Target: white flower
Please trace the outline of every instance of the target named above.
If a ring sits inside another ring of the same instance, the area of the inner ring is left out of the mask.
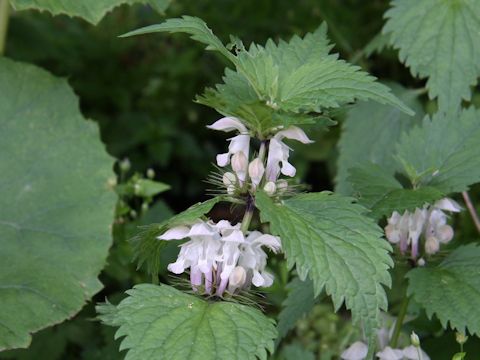
[[[278,178],[280,172],[284,175],[292,177],[295,176],[296,170],[288,161],[290,148],[281,141],[285,138],[299,141],[305,144],[311,143],[312,142],[300,128],[292,126],[287,129],[280,131],[270,140],[267,161],[267,166],[266,173],[267,181],[275,182]]]
[[[236,184],[237,180],[236,176],[233,173],[229,172],[225,172],[222,178],[223,183],[226,187],[230,186],[234,186]]]
[[[218,167],[224,167],[230,163],[230,159],[234,154],[241,153],[248,159],[249,151],[250,139],[250,135],[238,135],[234,137],[227,140],[230,141],[227,153],[218,154],[216,158]]]
[[[419,347],[416,347],[412,345],[403,349],[403,354],[406,359],[411,360],[430,360],[429,356]],[[419,353],[421,353],[421,358],[419,357]]]
[[[381,360],[402,360],[403,358],[403,351],[399,349],[392,349],[391,347],[387,346],[382,351],[378,352],[377,352],[376,356]]]
[[[368,349],[367,345],[362,342],[358,341],[354,343],[341,354],[341,359],[346,360],[364,360],[366,357],[368,353]]]
[[[263,234],[258,231],[252,231],[246,238],[245,243],[241,245],[242,251],[238,261],[238,265],[246,269],[248,279],[257,287],[268,287],[272,285],[273,281],[273,276],[269,273],[265,271],[267,255],[262,248],[263,245],[276,253],[281,247],[280,238],[267,234]]]
[[[418,255],[418,244],[419,238],[423,230],[425,222],[427,215],[427,210],[417,208],[414,213],[410,215],[408,223],[408,228],[409,236],[408,243],[411,244],[411,254],[412,258],[416,259]]]
[[[239,153],[243,153],[244,158],[248,159],[249,153],[250,136],[248,134],[248,130],[244,124],[239,119],[232,117],[225,117],[218,120],[211,125],[206,127],[211,129],[228,132],[236,130],[241,134],[229,139],[230,142],[227,153],[217,155],[217,166],[223,167],[229,164],[231,157]],[[242,171],[244,167],[246,172],[246,166],[241,166]],[[243,180],[239,177],[243,182]]]
[[[238,119],[233,117],[223,117],[211,125],[207,126],[207,128],[220,131],[228,132],[236,130],[240,132],[241,133],[247,133],[248,131],[244,124]]]
[[[176,274],[180,274],[190,268],[190,280],[195,291],[204,282],[206,292],[210,295],[215,287],[217,296],[222,296],[227,287],[231,293],[240,288],[247,287],[251,285],[267,287],[273,283],[273,276],[265,271],[267,260],[267,255],[261,247],[266,247],[275,252],[281,248],[280,238],[256,231],[251,232],[246,236],[241,230],[241,223],[234,225],[224,219],[216,223],[212,221],[205,222],[199,220],[191,226],[178,226],[168,230],[157,239],[163,240],[190,239],[180,246],[180,251],[176,261],[168,265],[168,270]]]
[[[453,212],[460,212],[462,209],[458,203],[452,199],[448,198],[444,198],[434,203],[434,207],[439,209],[442,210]]]
[[[260,183],[263,177],[265,170],[262,160],[258,158],[256,158],[249,164],[248,169],[249,175],[253,185],[255,188]]]

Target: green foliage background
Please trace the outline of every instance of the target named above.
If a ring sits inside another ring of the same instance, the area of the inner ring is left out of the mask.
[[[121,39],[116,36],[140,27],[160,22],[164,18],[146,5],[119,6],[96,26],[79,19],[28,11],[11,14],[6,53],[7,57],[35,64],[67,79],[80,99],[80,105],[84,116],[99,122],[102,138],[110,155],[118,159],[129,158],[133,166],[126,178],[135,172],[144,173],[149,167],[156,171],[156,179],[170,185],[171,190],[157,197],[148,211],[139,218],[125,217],[126,222],[114,225],[114,245],[106,268],[100,278],[106,287],[74,319],[36,334],[30,349],[3,353],[0,357],[11,359],[120,359],[117,342],[113,340],[114,330],[91,320],[96,315],[92,304],[108,298],[116,304],[134,284],[151,280],[143,267],[139,272],[131,262],[132,250],[126,239],[130,238],[138,225],[160,222],[196,202],[206,200],[205,191],[209,186],[203,181],[212,169],[213,157],[225,148],[224,136],[213,133],[204,127],[220,117],[213,110],[193,102],[196,94],[220,81],[227,62],[214,52],[204,52],[203,46],[181,35],[167,36],[160,34]],[[248,44],[252,41],[263,43],[269,38],[286,38],[315,30],[322,21],[327,21],[329,36],[343,59],[356,63],[383,80],[395,81],[407,88],[422,88],[425,82],[414,78],[398,60],[398,53],[390,48],[367,59],[363,55],[363,49],[380,31],[385,21],[381,18],[388,7],[388,1],[336,0],[267,0],[181,1],[173,1],[167,12],[168,18],[186,14],[202,18],[224,42],[228,42],[229,34],[235,34]],[[342,309],[338,315],[326,304],[316,306],[285,340],[289,345],[282,356],[288,358],[302,352],[315,353],[320,360],[334,359],[330,352],[354,338],[355,330],[346,322],[347,312]],[[293,155],[300,176],[313,191],[333,190],[336,174],[337,147],[340,131],[340,125],[325,133],[311,126],[309,132],[316,143],[308,147],[298,147]],[[443,331],[438,320],[429,321],[419,310],[419,317],[410,325],[427,335],[424,346],[432,359],[448,359],[457,348],[452,331]],[[278,281],[267,293],[264,306],[268,314],[278,314],[287,295],[284,285],[289,281],[284,260],[280,257],[271,262]],[[476,234],[466,211],[456,218],[460,242],[469,242]],[[170,282],[165,270],[166,264],[175,256],[176,246],[169,244],[162,253],[161,282]],[[424,93],[419,99],[425,111],[430,114],[436,107]],[[403,289],[394,288],[388,295],[394,309]],[[480,343],[474,339],[467,343],[466,350],[474,354],[480,353]],[[333,117],[342,125],[347,115],[348,108],[333,112]],[[215,207],[213,218],[227,217],[230,208]],[[472,193],[478,204],[480,190],[478,186],[473,188]],[[140,204],[133,200],[130,206],[139,210]],[[478,94],[474,92],[473,103],[480,103]],[[400,265],[392,278],[403,273]]]

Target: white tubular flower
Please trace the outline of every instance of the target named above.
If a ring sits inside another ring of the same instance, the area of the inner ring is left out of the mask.
[[[270,140],[269,149],[267,160],[267,166],[266,173],[267,181],[275,182],[278,178],[280,172],[284,175],[292,177],[295,176],[296,170],[288,161],[290,148],[281,141],[285,138],[295,140],[307,144],[312,142],[300,128],[292,126],[287,129],[280,131]]]
[[[238,133],[247,133],[248,131],[244,124],[238,119],[233,117],[223,117],[211,125],[207,126],[207,128],[219,131],[230,132],[236,130],[240,132]]]
[[[444,198],[434,203],[434,208],[436,208],[442,210],[453,212],[460,212],[462,209],[460,205],[455,201],[452,199],[448,198]]]
[[[406,210],[402,216],[398,212],[394,211],[392,215],[388,220],[388,224],[385,228],[386,237],[391,243],[395,244],[399,244],[401,252],[404,253],[407,249],[409,242],[408,230],[409,228],[409,214]]]
[[[270,287],[273,283],[273,276],[265,270],[266,265],[267,255],[261,246],[265,246],[274,252],[277,252],[281,247],[280,238],[267,234],[263,234],[257,231],[251,231],[247,237],[245,242],[242,247],[242,252],[238,261],[238,265],[243,267],[247,270],[247,274],[249,281],[258,287]]]
[[[231,160],[232,164],[232,168],[236,174],[238,178],[240,183],[242,183],[245,181],[248,167],[248,159],[244,152],[241,151],[234,153]]]
[[[368,347],[365,343],[358,341],[354,343],[341,354],[341,359],[346,360],[364,360],[366,357],[368,353]]]
[[[409,242],[411,245],[411,255],[414,260],[418,257],[418,244],[419,238],[424,228],[425,221],[427,216],[427,210],[417,208],[414,213],[410,215],[408,223],[409,238]]]
[[[430,360],[430,358],[420,347],[416,347],[412,345],[403,349],[403,355],[406,359],[411,360]],[[421,353],[421,358],[419,357],[419,353]]]
[[[381,351],[376,354],[379,360],[402,360],[403,358],[403,351],[398,349],[392,349],[391,347],[387,346]]]
[[[247,159],[249,154],[250,139],[250,135],[238,135],[228,140],[230,141],[227,153],[219,154],[216,156],[217,166],[224,167],[230,163],[230,159],[232,155],[236,154],[241,152]]]
[[[262,160],[258,158],[256,158],[249,164],[248,168],[248,172],[253,185],[255,188],[260,183],[263,177],[265,170]]]

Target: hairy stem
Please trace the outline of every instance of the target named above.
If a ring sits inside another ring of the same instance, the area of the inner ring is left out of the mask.
[[[241,230],[244,234],[245,233],[247,232],[254,213],[255,207],[255,193],[253,194],[249,194],[246,203],[246,208],[243,219],[242,220]],[[266,141],[262,141],[260,147],[258,157],[263,163],[266,153]]]
[[[9,7],[9,1],[7,0],[0,0],[0,55],[3,55],[5,48],[7,32],[8,27],[9,15],[10,8]]]
[[[474,206],[468,193],[468,192],[464,191],[466,192],[462,192],[463,197],[466,205],[468,209],[476,228],[479,233],[480,233],[480,220],[477,212]]]
[[[396,321],[394,331],[392,336],[391,345],[392,348],[396,348],[399,338],[401,331],[402,326],[407,312],[409,302],[409,298],[406,293],[405,295],[402,302],[399,314]]]

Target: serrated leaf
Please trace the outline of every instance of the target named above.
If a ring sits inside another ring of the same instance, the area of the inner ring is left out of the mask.
[[[355,100],[365,100],[369,99],[394,106],[409,114],[414,113],[394,96],[386,86],[375,82],[375,78],[338,58],[337,54],[328,55],[332,47],[326,36],[326,25],[322,25],[312,34],[308,34],[302,39],[297,36],[293,37],[289,43],[282,41],[277,45],[269,39],[265,47],[253,43],[247,52],[239,39],[234,38],[229,48],[235,47],[237,55],[232,54],[213,33],[201,19],[189,17],[178,19],[170,19],[161,24],[151,26],[128,33],[126,36],[157,32],[184,32],[190,34],[194,40],[207,44],[208,48],[220,52],[235,65],[236,71],[226,70],[223,84],[206,90],[205,94],[197,98],[197,102],[213,107],[224,115],[240,117],[255,132],[261,136],[270,131],[272,127],[314,122],[317,115],[311,113],[320,113],[329,108],[335,108]]]
[[[34,66],[15,62],[2,57],[0,64],[0,111],[1,122],[0,139],[2,157],[0,161],[1,180],[0,189],[3,205],[0,210],[0,349],[27,347],[31,340],[30,334],[48,326],[59,323],[77,313],[89,299],[103,287],[97,277],[104,265],[111,242],[110,225],[113,219],[116,196],[107,186],[107,179],[115,175],[112,170],[113,159],[107,155],[101,142],[96,124],[83,118],[78,108],[78,100],[65,80],[59,79]]]
[[[410,68],[413,75],[423,78],[428,77],[427,86],[430,98],[438,97],[440,111],[450,111],[458,109],[462,100],[470,100],[471,96],[470,86],[475,84],[480,73],[480,45],[478,41],[478,35],[480,31],[480,3],[476,0],[393,0],[391,9],[387,11],[385,15],[388,20],[382,32],[390,33],[393,46],[400,50],[399,54],[400,60]]]
[[[386,172],[379,166],[371,163],[366,163],[361,167],[357,167],[350,169],[350,175],[348,179],[354,190],[355,194],[359,199],[360,204],[371,210],[369,216],[377,220],[384,216],[390,216],[395,211],[402,213],[406,210],[411,211],[417,208],[421,208],[427,204],[431,204],[447,195],[437,189],[428,186],[415,189],[406,189],[390,174]]]
[[[196,17],[188,16],[184,16],[180,18],[171,18],[162,23],[141,28],[122,35],[120,37],[126,37],[159,32],[180,33],[190,34],[191,38],[206,45],[208,50],[218,51],[228,59],[232,61],[234,60],[234,55],[228,51],[219,38],[213,34],[212,30],[207,25],[204,21]]]
[[[43,11],[47,11],[55,15],[64,14],[70,16],[80,17],[93,24],[97,24],[105,15],[116,7],[125,4],[132,4],[136,3],[147,4],[162,14],[167,9],[171,1],[172,0],[84,0],[80,1],[76,0],[51,0],[47,1],[41,0],[10,0],[13,7],[17,10],[22,10],[33,9]]]
[[[282,309],[278,316],[278,324],[277,329],[279,335],[277,341],[285,337],[290,330],[295,327],[298,320],[306,314],[310,312],[316,302],[313,285],[313,282],[309,279],[301,280],[296,276],[287,286],[288,294],[282,305]]]
[[[389,88],[382,84],[375,82],[376,78],[362,71],[360,67],[349,64],[342,60],[335,54],[303,65],[298,68],[279,81],[278,106],[285,111],[300,112],[320,112],[324,109],[333,108],[358,100],[373,100],[382,104],[387,104],[398,108],[409,115],[415,114],[391,93]]]
[[[409,280],[408,293],[413,296],[416,302],[424,307],[429,317],[435,314],[446,329],[449,322],[451,327],[465,334],[465,329],[479,336],[480,332],[480,247],[476,244],[469,244],[458,248],[444,259],[441,264],[436,267],[415,268],[407,274]]]
[[[336,310],[345,302],[346,308],[351,310],[354,322],[363,322],[368,335],[379,325],[379,310],[388,307],[383,284],[390,286],[391,281],[388,270],[393,264],[389,254],[391,247],[382,237],[382,231],[373,221],[365,216],[366,208],[352,203],[354,199],[327,192],[303,194],[277,204],[264,193],[259,192],[256,199],[262,221],[269,222],[273,234],[280,236],[289,267],[296,266],[300,279],[304,280],[308,275],[313,281],[316,296],[324,289],[332,297]]]
[[[156,239],[169,228],[181,225],[189,225],[201,218],[212,209],[215,204],[222,201],[222,197],[215,197],[204,202],[198,203],[193,205],[184,211],[161,223],[155,223],[145,226],[140,226],[137,234],[130,240],[134,249],[135,259],[138,264],[138,269],[145,263],[147,272],[152,275],[157,275],[160,268],[160,254],[167,242]]]
[[[412,182],[417,181],[420,185],[433,187],[446,194],[453,192],[461,192],[467,190],[470,185],[480,182],[480,148],[478,144],[480,137],[480,112],[471,106],[457,115],[434,114],[433,118],[425,117],[422,126],[416,127],[408,133],[403,135],[397,147],[397,156],[403,163],[408,173],[416,173],[410,175]],[[413,179],[416,176],[418,180]]]
[[[398,163],[394,160],[395,144],[400,138],[401,134],[415,124],[420,122],[424,115],[421,104],[418,100],[418,93],[394,83],[389,85],[395,95],[408,106],[415,111],[415,117],[410,117],[396,108],[371,101],[358,103],[351,108],[342,127],[342,134],[339,144],[339,155],[337,164],[336,191],[346,195],[352,195],[352,187],[347,180],[349,168],[359,166],[367,161],[378,165],[390,173],[399,169]]]
[[[124,337],[120,349],[129,349],[125,360],[143,360],[149,358],[172,360],[207,360],[212,359],[250,360],[267,358],[267,350],[273,352],[273,341],[276,336],[274,321],[268,318],[257,309],[236,303],[223,301],[209,302],[192,295],[186,294],[167,285],[140,284],[127,292],[129,297],[125,299],[113,310],[111,305],[97,305],[99,316],[106,324],[119,327],[115,338]]]

